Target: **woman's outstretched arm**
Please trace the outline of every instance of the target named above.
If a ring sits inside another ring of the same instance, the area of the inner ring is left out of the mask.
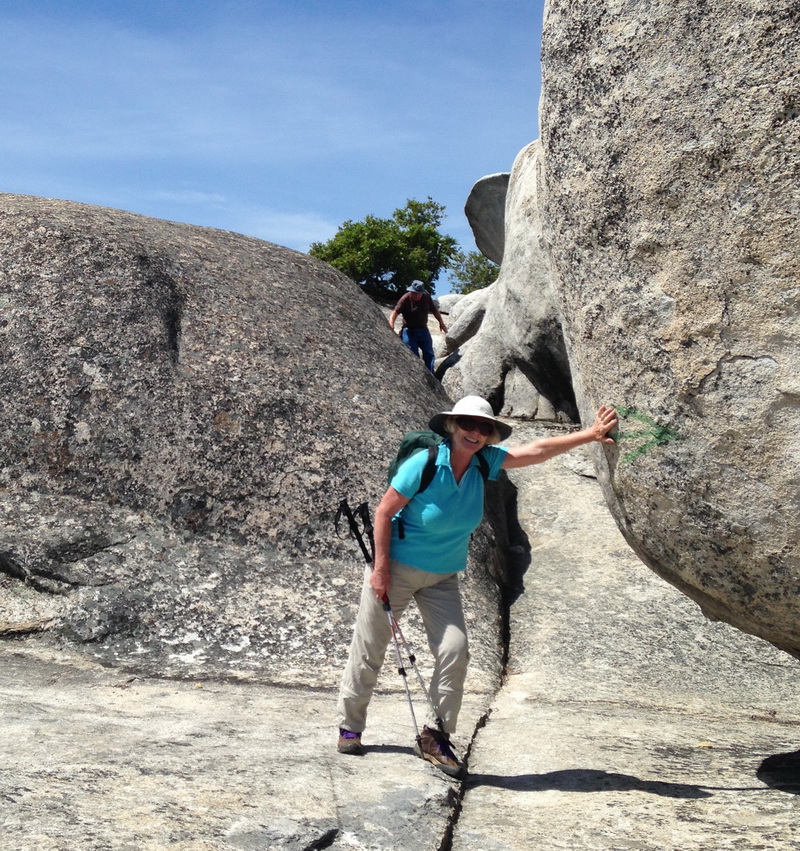
[[[593,423],[586,428],[576,432],[534,440],[527,444],[509,448],[502,469],[516,468],[540,463],[579,446],[594,442],[614,444],[614,440],[607,433],[618,424],[617,412],[611,407],[601,406]]]

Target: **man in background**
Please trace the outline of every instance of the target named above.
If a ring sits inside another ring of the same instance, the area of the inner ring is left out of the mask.
[[[403,343],[417,356],[421,353],[424,362],[429,371],[434,372],[434,356],[432,339],[428,326],[428,313],[433,313],[443,334],[448,333],[441,314],[421,281],[415,280],[407,289],[406,293],[400,298],[390,316],[389,323],[393,331],[398,314],[403,316],[403,324],[400,334]]]

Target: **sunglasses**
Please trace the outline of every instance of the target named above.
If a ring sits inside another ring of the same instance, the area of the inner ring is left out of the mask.
[[[456,425],[462,430],[468,432],[477,430],[483,436],[487,437],[493,434],[494,430],[494,425],[489,422],[465,416],[455,417]]]

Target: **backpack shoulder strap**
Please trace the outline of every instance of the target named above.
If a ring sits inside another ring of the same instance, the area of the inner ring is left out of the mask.
[[[420,486],[417,493],[424,491],[430,484],[435,476],[436,468],[436,460],[438,452],[438,446],[434,445],[427,448],[428,457],[420,479]]]
[[[438,445],[432,445],[427,448],[427,458],[420,480],[420,485],[414,497],[425,490],[431,483],[435,475],[436,469],[436,460],[438,452]],[[397,518],[398,526],[398,535],[400,539],[405,539],[405,534],[404,525],[402,516]]]
[[[482,451],[478,451],[477,456],[480,472],[485,483],[488,479],[490,470],[488,461],[484,456]]]

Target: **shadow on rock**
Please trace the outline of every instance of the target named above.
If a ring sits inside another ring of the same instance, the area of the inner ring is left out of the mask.
[[[414,755],[413,747],[408,746],[388,745],[369,745],[365,746],[365,753],[394,753],[410,755]]]
[[[764,759],[756,773],[757,778],[771,788],[793,794],[800,794],[800,750],[793,752],[773,755]]]
[[[441,361],[435,370],[434,375],[437,380],[441,381],[446,371],[457,364],[461,359],[462,355],[459,349],[451,353]]]
[[[666,797],[689,799],[698,799],[711,797],[712,793],[695,784],[688,784],[641,780],[637,777],[599,770],[585,769],[573,769],[538,774],[530,774],[511,776],[484,774],[471,774],[467,781],[468,788],[483,786],[491,786],[516,791],[529,791],[533,792],[550,790],[578,792],[638,791]]]

